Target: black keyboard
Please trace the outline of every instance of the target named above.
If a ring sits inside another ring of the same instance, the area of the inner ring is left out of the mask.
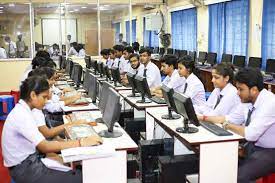
[[[216,124],[209,122],[200,122],[200,125],[204,127],[206,129],[218,136],[228,136],[233,135],[233,134],[224,129],[219,126],[216,125]]]
[[[162,98],[160,98],[155,96],[151,98],[150,99],[150,100],[158,104],[166,104],[165,100]]]

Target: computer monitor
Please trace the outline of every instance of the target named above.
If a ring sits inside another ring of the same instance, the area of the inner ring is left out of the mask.
[[[167,115],[163,115],[162,118],[163,119],[173,120],[174,119],[179,119],[180,117],[180,115],[174,114],[172,114],[172,110],[173,110],[177,113],[176,108],[173,97],[174,91],[172,88],[170,88],[167,86],[163,84],[161,89],[162,89],[163,98],[164,98],[168,106],[168,113]]]
[[[105,124],[108,128],[108,130],[104,130],[98,133],[101,137],[110,138],[114,138],[119,137],[123,135],[122,132],[118,131],[119,130],[114,130],[114,124],[119,121],[120,113],[121,113],[121,109],[120,96],[113,88],[110,87],[108,88],[109,92],[108,101],[107,101],[103,116],[103,120]]]
[[[95,75],[91,73],[88,74],[90,74],[90,78],[89,85],[88,95],[92,100],[93,103],[96,103],[97,91],[97,80]]]
[[[177,112],[178,113],[184,117],[183,124],[184,122],[184,127],[179,127],[175,130],[178,132],[183,133],[194,133],[198,132],[198,129],[194,127],[189,127],[188,124],[189,121],[196,126],[199,126],[199,122],[197,118],[196,114],[194,110],[192,102],[190,98],[191,97],[186,96],[186,95],[175,92],[173,95],[174,100]]]
[[[91,60],[91,66],[93,69],[95,75],[97,75],[98,69],[98,65],[97,60]]]
[[[104,69],[103,62],[98,62],[98,70],[101,78],[102,77],[104,76],[104,70],[103,72]]]
[[[73,77],[72,78],[75,83],[77,87],[81,84],[82,73],[82,69],[83,70],[81,65],[77,64],[75,64],[73,69],[74,69]]]
[[[91,57],[88,55],[86,55],[85,58],[86,68],[90,69],[91,67]]]
[[[148,80],[144,77],[138,76],[139,75],[135,76],[135,80],[136,86],[137,91],[141,93],[141,95],[142,99],[137,101],[137,103],[151,103],[151,100],[146,100],[145,97],[146,95],[148,98],[152,98],[149,87],[147,81]]]
[[[66,62],[66,66],[65,70],[66,74],[71,75],[73,68],[73,61],[68,59]]]
[[[105,81],[103,81],[102,84],[101,92],[100,93],[98,107],[102,114],[104,114],[105,108],[108,100],[109,92],[109,90],[110,92],[109,87],[111,87],[113,86],[109,83]],[[97,118],[96,121],[98,123],[103,123],[103,119],[101,118]]]
[[[90,77],[91,77],[89,73],[91,72],[86,71],[83,82],[83,87],[87,92],[89,89],[89,85]]]
[[[117,84],[122,82],[121,81],[121,80],[119,68],[113,68],[111,69],[111,73],[114,83],[114,85],[115,87],[122,86]]]
[[[66,67],[66,58],[64,56],[60,55],[59,58],[59,67],[60,71],[61,69],[65,69]]]
[[[126,97],[137,97],[141,95],[137,94],[136,93],[136,89],[135,76],[137,75],[129,72],[125,75],[127,76],[127,81],[128,79],[129,84],[132,88],[132,94],[131,94]]]
[[[104,74],[106,77],[106,81],[107,81],[111,82],[108,80],[111,80],[110,70],[108,66],[106,64],[103,69]]]

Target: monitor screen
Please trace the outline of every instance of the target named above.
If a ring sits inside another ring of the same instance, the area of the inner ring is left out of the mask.
[[[90,75],[88,71],[86,71],[83,82],[83,87],[87,92],[89,88]]]
[[[91,67],[91,57],[87,55],[85,57],[86,68],[90,69]]]
[[[135,83],[135,77],[136,75],[132,73],[129,72],[126,74],[127,78],[128,81],[130,86],[134,89],[136,88]]]
[[[109,93],[109,89],[108,88],[113,86],[109,83],[105,81],[103,81],[102,84],[102,86],[100,95],[98,107],[103,115],[106,105],[106,104],[108,100]]]
[[[82,73],[82,66],[78,64],[75,64],[74,67],[73,79],[72,77],[73,81],[77,84],[75,85],[79,85],[81,83]]]
[[[136,87],[136,88],[138,91],[139,92],[143,95],[147,96],[148,98],[152,98],[149,86],[148,87],[147,79],[144,77],[143,77],[136,75],[135,79]]]
[[[111,79],[110,72],[110,71],[107,65],[105,65],[104,68],[104,73],[106,74],[103,74],[107,77],[105,78]]]
[[[173,97],[174,91],[172,88],[170,88],[167,86],[163,84],[161,89],[162,89],[163,98],[164,98],[168,106],[168,107],[172,108],[175,112],[177,112],[176,109],[176,108]]]
[[[90,74],[90,78],[89,85],[88,95],[92,100],[93,104],[94,103],[96,102],[97,90],[97,80],[95,76],[95,75],[92,74],[92,73],[88,73]]]
[[[111,70],[111,74],[114,81],[115,82],[119,82],[120,84],[121,81],[119,68],[112,68]]]
[[[178,113],[184,117],[184,119],[186,119],[196,126],[199,126],[199,122],[196,115],[195,111],[193,107],[192,101],[191,101],[190,97],[186,96],[186,95],[175,92],[173,96],[176,108]]]

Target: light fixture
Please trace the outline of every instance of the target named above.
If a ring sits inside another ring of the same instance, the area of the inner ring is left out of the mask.
[[[72,10],[68,12],[72,13],[75,11]]]
[[[10,2],[9,7],[14,7],[16,5],[12,3],[11,4]]]
[[[88,8],[85,6],[80,7],[83,9],[84,9]]]
[[[0,5],[0,9],[3,9],[5,7],[1,6]]]
[[[80,11],[78,9],[74,9],[75,12]]]

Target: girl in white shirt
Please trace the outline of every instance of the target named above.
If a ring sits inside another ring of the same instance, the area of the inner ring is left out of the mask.
[[[2,151],[4,159],[4,165],[9,168],[10,175],[16,183],[36,182],[45,183],[49,182],[54,183],[64,182],[69,183],[82,183],[82,174],[79,170],[74,173],[72,171],[64,172],[59,171],[47,168],[40,159],[44,157],[49,153],[53,155],[49,158],[57,160],[59,155],[54,155],[52,154],[59,152],[64,149],[83,146],[90,146],[102,143],[102,140],[98,137],[93,136],[79,140],[61,141],[63,142],[53,141],[48,141],[39,131],[36,125],[36,120],[32,113],[32,109],[37,109],[42,110],[49,97],[49,85],[47,80],[42,77],[28,77],[22,84],[20,88],[20,101],[9,114],[3,128],[2,139]]]
[[[231,113],[232,109],[240,104],[240,99],[237,93],[237,91],[236,87],[232,85],[232,84],[234,77],[233,66],[229,64],[223,63],[221,63],[213,67],[212,74],[212,82],[215,88],[209,97],[206,103],[206,105],[197,107],[197,113],[203,115],[209,116],[224,115]]]
[[[192,60],[190,56],[186,56],[179,60],[178,67],[179,74],[181,77],[185,77],[186,79],[185,85],[183,85],[181,89],[181,93],[183,93],[191,98],[192,101],[194,106],[196,106],[205,105],[206,101],[205,96],[205,92],[204,87],[202,83],[198,77],[193,73],[196,72],[195,64]]]

